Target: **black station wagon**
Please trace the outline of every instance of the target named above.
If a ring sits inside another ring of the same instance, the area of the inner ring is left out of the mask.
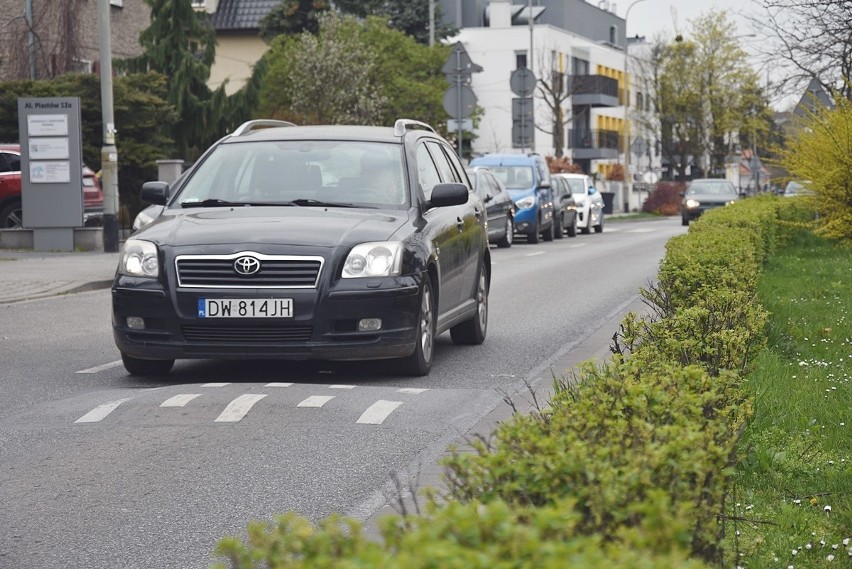
[[[481,344],[486,337],[491,269],[484,210],[451,146],[426,124],[400,118],[393,127],[335,126],[297,126],[281,121],[250,121],[216,143],[171,188],[165,182],[146,182],[140,194],[145,202],[164,205],[163,213],[124,243],[112,291],[114,337],[128,373],[139,375],[167,374],[177,358],[328,360],[397,359],[402,374],[428,375],[433,363],[436,337],[448,329],[455,344]]]

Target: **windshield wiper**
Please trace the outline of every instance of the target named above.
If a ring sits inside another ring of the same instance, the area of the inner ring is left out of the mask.
[[[250,205],[243,202],[232,202],[216,198],[209,198],[201,201],[188,200],[181,202],[181,208],[208,207],[217,207],[240,206]]]
[[[367,206],[356,205],[352,203],[338,202],[328,202],[314,199],[304,198],[293,200],[289,203],[296,206],[331,207],[351,208],[362,207],[369,207]]]

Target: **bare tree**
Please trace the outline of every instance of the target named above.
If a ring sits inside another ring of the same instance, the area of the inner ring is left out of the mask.
[[[763,11],[762,15],[752,18],[756,28],[773,37],[766,45],[765,55],[776,69],[780,67],[786,72],[785,77],[779,80],[778,91],[789,93],[800,90],[813,78],[817,78],[826,90],[839,93],[848,100],[852,100],[852,29],[852,3],[847,0],[757,0]]]
[[[30,49],[29,38],[31,32],[33,39],[33,51],[35,79],[48,79],[77,70],[82,48],[80,15],[83,10],[83,0],[45,0],[33,2],[32,24],[22,15],[10,23],[12,42],[10,41],[8,57],[5,62],[6,77],[10,79],[19,79],[30,78]]]
[[[547,123],[535,125],[538,130],[552,135],[553,139],[554,153],[555,157],[562,157],[565,144],[565,130],[573,118],[571,109],[565,105],[573,93],[573,89],[569,89],[568,75],[558,64],[556,60],[555,51],[551,50],[549,59],[545,54],[540,57],[538,68],[544,70],[550,70],[549,75],[542,73],[542,77],[537,78],[536,93],[538,97],[545,105],[549,114]]]

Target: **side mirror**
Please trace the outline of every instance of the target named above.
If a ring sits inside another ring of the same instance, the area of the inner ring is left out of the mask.
[[[539,189],[550,189],[551,187],[551,183],[548,181],[543,181],[538,185]]]
[[[679,195],[681,197],[685,197],[685,192],[680,192]],[[744,193],[741,193],[741,195],[744,195]]]
[[[595,187],[591,186],[588,189],[588,195],[594,195],[597,191]]]
[[[144,183],[141,189],[140,194],[141,200],[147,203],[157,205],[165,205],[169,194],[169,187],[168,183],[160,181],[150,181]]]
[[[432,190],[431,197],[429,203],[432,207],[442,207],[456,205],[461,205],[467,203],[469,194],[468,187],[460,183],[441,183],[435,185]]]

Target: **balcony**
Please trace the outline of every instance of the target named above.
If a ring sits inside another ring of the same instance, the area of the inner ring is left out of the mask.
[[[572,75],[567,77],[567,88],[572,97],[572,106],[609,107],[615,107],[620,106],[618,80],[600,75]]]
[[[572,149],[572,157],[576,160],[614,159],[619,157],[620,136],[617,131],[601,130],[579,130],[572,129],[568,130],[567,147]]]

